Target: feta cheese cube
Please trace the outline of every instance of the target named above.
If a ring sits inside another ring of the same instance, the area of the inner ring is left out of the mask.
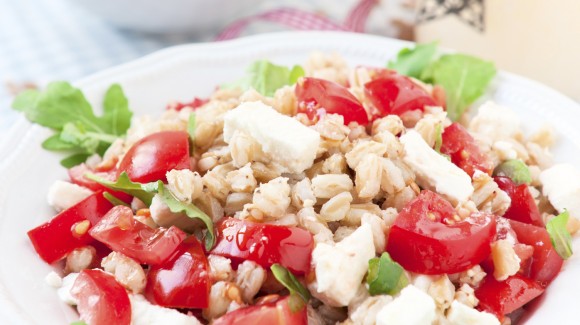
[[[482,312],[465,305],[456,300],[452,304],[447,314],[447,319],[451,325],[500,325],[499,320],[495,316],[491,314],[486,312]]]
[[[520,133],[520,120],[514,111],[499,105],[492,101],[488,101],[479,107],[477,115],[470,121],[469,129],[474,132],[483,135],[488,138],[493,142],[504,139],[509,139]]]
[[[418,184],[422,187],[435,191],[448,199],[455,205],[468,199],[474,191],[470,178],[468,174],[431,148],[424,140],[418,132],[411,130],[400,138],[401,143],[403,143],[405,151],[404,162],[412,168],[416,175]]]
[[[236,131],[240,132],[248,136],[260,144],[262,150],[273,162],[281,167],[283,172],[299,173],[311,167],[315,158],[320,142],[320,134],[292,118],[279,113],[274,109],[260,102],[245,102],[224,115],[224,139],[227,144]]]
[[[540,175],[540,180],[543,185],[543,194],[548,197],[549,200],[556,210],[561,213],[566,209],[572,217],[580,219],[580,172],[577,168],[570,164],[557,164],[543,171]]]
[[[185,325],[202,325],[196,317],[184,314],[176,310],[151,304],[141,295],[133,294],[129,294],[132,315],[131,324],[134,325],[160,325],[164,324]]]
[[[436,318],[436,306],[434,300],[428,294],[412,285],[409,285],[403,289],[398,297],[381,309],[377,315],[376,325],[383,325],[400,324],[411,325],[431,325]]]
[[[87,188],[79,186],[75,184],[59,180],[58,180],[48,189],[47,200],[49,205],[50,205],[58,211],[61,211],[69,208],[91,195],[93,192]]]
[[[77,305],[77,301],[72,295],[70,291],[79,274],[80,273],[70,273],[62,279],[62,283],[61,287],[57,290],[57,294],[61,300],[62,301],[70,305]]]
[[[312,254],[312,262],[314,266],[316,275],[316,282],[313,283],[314,289],[314,295],[326,303],[332,306],[347,306],[355,296],[360,285],[368,269],[368,261],[375,256],[375,250],[372,230],[370,224],[363,224],[354,232],[335,245],[320,243],[316,246]]]
[[[56,272],[52,271],[50,273],[46,275],[45,280],[46,283],[50,286],[54,288],[59,288],[61,287],[63,283],[62,279]]]

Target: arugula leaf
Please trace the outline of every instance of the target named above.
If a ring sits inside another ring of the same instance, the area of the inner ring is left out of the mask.
[[[419,79],[425,70],[430,64],[436,55],[438,46],[436,42],[425,44],[418,44],[413,48],[403,48],[397,55],[396,60],[388,62],[387,67],[393,69],[402,74]]]
[[[530,171],[529,170],[525,163],[520,160],[512,159],[513,160],[508,160],[499,165],[494,169],[493,174],[495,176],[504,176],[509,177],[512,181],[518,185],[523,184],[530,184],[532,180]]]
[[[87,325],[84,321],[80,320],[76,321],[73,322],[69,324],[71,325]]]
[[[117,181],[111,181],[98,176],[94,174],[90,173],[85,174],[85,177],[98,183],[112,190],[117,191],[121,191],[125,193],[129,194],[139,199],[149,207],[153,198],[155,194],[158,190],[158,183],[156,182],[146,183],[144,184],[133,182],[130,180],[126,172],[122,172],[118,177]]]
[[[196,113],[192,112],[189,117],[187,127],[187,131],[189,135],[190,141],[190,155],[193,156],[195,152],[195,140],[196,120]]]
[[[83,153],[75,153],[61,160],[60,163],[62,166],[68,169],[80,164],[86,161],[86,160],[90,155],[91,154]]]
[[[290,70],[288,67],[276,65],[266,60],[258,60],[249,66],[246,72],[246,76],[234,83],[223,85],[228,88],[240,88],[243,90],[253,88],[264,96],[273,96],[276,90],[286,85],[294,84],[300,77],[304,76],[304,71],[301,67],[296,65]]]
[[[436,137],[435,141],[434,148],[436,152],[441,153],[440,151],[442,144],[442,134],[443,130],[442,125],[441,123],[438,123],[435,129],[436,133]]]
[[[130,207],[130,205],[123,201],[119,199],[110,193],[108,192],[103,192],[103,197],[109,201],[109,202],[115,206],[122,205]]]
[[[276,280],[289,290],[290,294],[289,306],[292,312],[296,312],[302,309],[309,300],[311,296],[309,292],[296,278],[289,270],[279,264],[273,264],[270,269]]]
[[[385,252],[382,254],[380,258],[374,258],[369,261],[369,267],[366,280],[369,287],[369,294],[374,295],[382,294],[395,295],[410,282],[402,266],[391,259],[389,254]]]
[[[447,111],[450,118],[455,121],[460,117],[470,104],[471,104],[484,93],[496,73],[496,68],[492,62],[482,60],[472,56],[461,54],[449,54],[443,56],[429,67],[429,73],[434,84],[442,85],[446,93],[447,105]]]
[[[554,248],[561,258],[567,259],[573,255],[572,246],[572,238],[566,227],[568,220],[570,216],[568,211],[564,211],[564,212],[553,218],[548,221],[546,228],[550,236],[551,241]]]
[[[113,84],[107,91],[103,103],[104,112],[103,114],[101,123],[104,129],[108,131],[108,133],[119,136],[124,135],[128,129],[130,125],[131,118],[133,114],[130,110],[128,104],[128,100],[124,94],[122,88],[117,84]]]
[[[61,135],[60,133],[56,133],[43,141],[41,145],[44,149],[52,151],[62,151],[74,149],[77,145],[67,142],[63,141],[60,137]]]
[[[12,108],[16,110],[21,112],[25,112],[29,108],[35,106],[40,96],[40,92],[35,89],[29,89],[19,93],[17,97],[14,100],[12,104]]]
[[[163,182],[158,181],[158,192],[159,196],[164,203],[168,206],[171,212],[176,213],[185,213],[189,217],[193,219],[198,219],[202,221],[205,225],[207,229],[207,233],[205,239],[205,247],[207,251],[210,251],[214,245],[215,241],[215,235],[213,223],[212,219],[200,209],[194,205],[189,203],[182,202],[175,198],[171,192],[165,189]]]

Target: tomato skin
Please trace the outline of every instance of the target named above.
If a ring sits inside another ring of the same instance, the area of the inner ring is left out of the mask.
[[[166,181],[166,173],[173,169],[190,169],[189,148],[189,137],[187,132],[179,131],[163,131],[146,136],[134,144],[128,151],[119,165],[117,177],[123,172],[127,172],[130,179],[135,182],[145,183],[159,180]]]
[[[517,236],[519,242],[533,247],[533,254],[531,258],[531,263],[529,273],[529,277],[537,282],[543,287],[547,287],[560,271],[563,264],[563,259],[557,253],[553,247],[548,233],[545,228],[531,225],[513,220],[509,220],[510,224]]]
[[[213,322],[212,325],[272,325],[276,324],[285,325],[304,325],[308,324],[307,317],[307,310],[305,306],[300,310],[296,312],[292,312],[288,304],[290,297],[285,297],[275,302],[271,302],[259,305],[242,308],[226,314]]]
[[[473,176],[475,170],[479,170],[490,175],[493,170],[493,164],[490,158],[481,151],[475,140],[463,126],[457,123],[453,123],[443,130],[442,139],[441,153],[449,155],[453,163],[465,171],[469,176]]]
[[[493,178],[498,185],[498,187],[509,195],[511,200],[511,204],[507,211],[504,213],[503,217],[544,228],[545,226],[538,208],[526,184],[516,185],[510,178],[502,176],[498,176]]]
[[[72,232],[75,225],[86,220],[90,221],[90,225],[95,225],[113,206],[110,202],[103,197],[102,192],[96,192],[75,205],[61,212],[49,221],[27,232],[27,234],[39,256],[46,262],[51,264],[61,259],[74,249],[81,247],[93,242],[93,238],[87,233],[81,235]]]
[[[423,274],[432,274],[455,273],[464,271],[481,262],[490,254],[490,242],[494,238],[496,230],[496,221],[493,215],[481,213],[475,213],[466,219],[458,222],[453,219],[457,213],[450,203],[431,191],[424,190],[399,213],[389,233],[386,249],[393,259],[402,265],[406,270]]]
[[[408,77],[395,73],[386,73],[381,75],[377,78],[368,82],[364,85],[365,94],[374,107],[379,111],[381,117],[392,114],[400,116],[407,112],[415,110],[424,111],[424,106],[437,106],[437,102],[422,88],[416,84]]]
[[[118,191],[113,191],[98,183],[85,177],[86,173],[92,173],[100,177],[114,182],[117,178],[117,172],[114,168],[108,171],[96,171],[91,169],[84,163],[73,167],[68,170],[68,174],[71,182],[77,185],[82,186],[94,191],[101,191],[108,192],[114,196],[127,203],[131,203],[132,199],[132,196],[126,193]]]
[[[315,119],[317,108],[323,108],[329,114],[338,114],[344,116],[344,124],[347,125],[352,122],[356,122],[361,125],[366,126],[369,122],[367,112],[355,96],[350,93],[348,89],[334,82],[327,80],[309,77],[305,77],[296,84],[295,92],[298,102],[298,112],[306,113],[310,119]]]
[[[231,258],[236,264],[248,260],[254,261],[267,269],[273,264],[278,263],[287,268],[295,274],[300,275],[306,274],[310,269],[311,254],[314,247],[313,236],[307,231],[300,228],[257,223],[231,218],[223,218],[218,225],[218,237],[217,244],[211,253]]]
[[[81,271],[74,283],[71,289],[71,293],[74,298],[78,300],[78,304],[77,308],[82,320],[91,325],[107,325],[111,324],[128,325],[131,323],[131,307],[129,298],[127,292],[124,287],[115,280],[114,276],[99,269],[87,269]]]
[[[120,205],[111,209],[89,232],[92,237],[106,245],[114,251],[120,252],[136,260],[142,264],[157,265],[162,263],[173,255],[181,243],[187,236],[184,232],[174,226],[168,228],[161,228],[153,229],[134,219],[132,210],[128,207]]]
[[[209,295],[211,284],[209,277],[209,264],[202,247],[199,241],[193,236],[189,236],[180,246],[175,254],[171,259],[160,265],[151,267],[147,277],[146,295],[149,300],[161,306],[177,308],[207,308],[209,304]]]
[[[519,275],[515,275],[508,278],[504,281],[498,281],[492,275],[488,275],[481,284],[475,291],[475,296],[480,300],[477,309],[491,313],[497,316],[501,321],[505,315],[510,313],[521,307],[543,293],[544,289],[534,281]]]

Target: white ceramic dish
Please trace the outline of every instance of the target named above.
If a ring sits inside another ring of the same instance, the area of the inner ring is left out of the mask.
[[[223,43],[188,45],[167,49],[130,63],[107,70],[77,82],[94,104],[98,105],[107,86],[115,82],[121,83],[136,114],[159,114],[170,99],[189,100],[194,96],[207,96],[215,85],[240,77],[248,63],[260,58],[267,58],[277,63],[289,65],[304,62],[309,53],[316,50],[341,53],[352,65],[362,64],[382,66],[403,47],[411,45],[406,42],[359,34],[324,32],[299,33],[293,32],[262,35]],[[40,127],[31,125],[21,117],[0,148],[0,293],[0,319],[2,324],[67,324],[79,317],[72,309],[59,301],[54,290],[45,284],[44,277],[52,269],[37,257],[26,235],[26,231],[49,219],[54,213],[45,202],[46,192],[52,181],[66,178],[66,172],[59,164],[59,155],[42,150],[39,144],[50,132]],[[576,125],[580,120],[580,105],[541,84],[502,71],[496,79],[489,96],[499,103],[513,108],[520,116],[527,130],[532,130],[547,122],[556,126],[560,137],[554,151],[557,161],[568,161],[580,167],[580,129]],[[580,310],[576,305],[580,297],[580,239],[573,244],[577,254],[566,263],[563,271],[548,289],[540,306],[525,324],[579,324]]]

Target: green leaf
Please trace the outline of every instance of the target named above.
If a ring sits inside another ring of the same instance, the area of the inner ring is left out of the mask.
[[[122,205],[129,207],[130,207],[130,205],[123,201],[119,199],[113,195],[108,192],[103,192],[103,197],[109,201],[109,202],[115,206]]]
[[[374,258],[369,261],[369,267],[366,280],[369,287],[369,294],[374,295],[385,294],[392,295],[396,294],[409,283],[405,270],[401,266],[401,265],[391,259],[389,254],[385,252],[381,256],[380,258]]]
[[[125,134],[129,127],[133,113],[130,111],[127,99],[123,92],[122,88],[117,84],[112,84],[106,93],[103,104],[104,109],[104,113],[101,119],[101,124],[105,130],[114,135],[121,136]]]
[[[57,133],[44,140],[41,145],[43,149],[49,150],[52,151],[61,151],[70,150],[76,148],[76,145],[62,140],[60,139],[61,133]]]
[[[292,296],[301,298],[299,300],[291,298],[290,303],[290,307],[292,312],[296,312],[300,310],[308,302],[311,297],[309,292],[296,278],[289,270],[279,264],[273,264],[270,269],[276,280],[287,288]]]
[[[567,259],[573,255],[572,246],[572,238],[566,227],[568,220],[570,216],[568,211],[564,211],[564,212],[553,218],[548,221],[546,228],[550,236],[551,241],[554,248],[561,258]]]
[[[260,60],[251,64],[247,70],[246,76],[239,80],[233,83],[224,85],[227,88],[240,88],[243,90],[253,88],[264,96],[273,96],[276,90],[286,85],[294,84],[300,77],[304,76],[304,70],[299,66],[294,66],[291,71],[288,67],[276,65],[266,60]]]
[[[196,120],[196,113],[192,112],[189,117],[187,127],[187,131],[189,135],[190,145],[190,155],[193,156],[195,152],[195,140]]]
[[[158,183],[156,182],[146,183],[144,184],[133,182],[130,180],[126,172],[122,172],[116,181],[111,181],[98,176],[94,174],[90,173],[85,174],[85,177],[98,183],[103,185],[108,188],[115,191],[120,191],[131,195],[137,198],[149,207],[153,198],[155,194],[158,190]]]
[[[433,60],[437,52],[438,46],[436,42],[425,44],[418,44],[413,48],[404,48],[397,54],[397,58],[393,61],[389,61],[387,67],[395,70],[402,74],[419,79]]]
[[[208,252],[213,248],[215,241],[215,234],[212,219],[200,209],[194,205],[190,203],[182,202],[175,198],[171,192],[165,189],[163,182],[158,181],[158,192],[159,196],[164,203],[168,206],[171,212],[176,213],[185,213],[189,217],[193,219],[198,219],[204,223],[207,229],[207,233],[205,239],[205,247]]]
[[[25,112],[30,109],[34,108],[40,96],[40,92],[35,89],[30,89],[19,93],[14,100],[12,104],[12,108],[16,110],[21,112]]]
[[[442,144],[442,134],[443,130],[442,125],[440,122],[438,125],[437,123],[436,129],[435,127],[436,135],[434,148],[438,153],[442,153],[440,151]]]
[[[100,134],[89,132],[87,129],[81,122],[71,122],[64,125],[63,129],[60,134],[60,140],[73,145],[77,148],[82,150],[87,153],[92,154],[96,152],[100,142],[98,139],[92,137],[93,134],[98,135]]]
[[[532,181],[531,174],[526,164],[520,160],[512,159],[513,160],[508,160],[499,165],[494,169],[493,174],[495,176],[504,176],[509,177],[512,181],[518,185],[523,184],[530,184]]]
[[[471,104],[484,93],[496,73],[495,65],[491,62],[482,60],[472,56],[461,54],[444,55],[429,68],[434,83],[442,86],[446,93],[448,115],[454,121],[458,119],[468,107]]]
[[[79,321],[75,321],[69,324],[72,325],[87,325],[84,321],[80,320]]]
[[[91,154],[83,153],[75,153],[61,160],[60,163],[62,166],[68,169],[80,164],[86,161],[86,160],[90,155]]]

